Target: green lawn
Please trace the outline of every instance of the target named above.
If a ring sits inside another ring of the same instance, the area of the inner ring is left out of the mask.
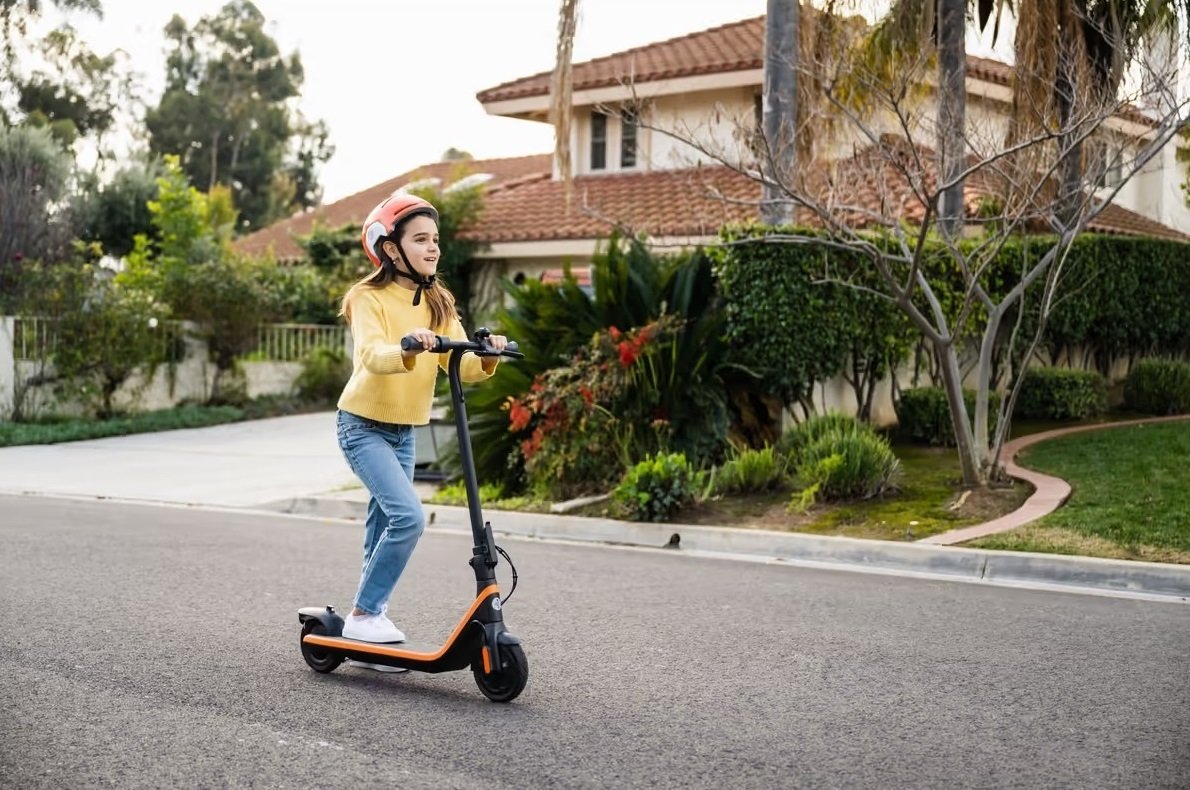
[[[971,547],[1072,554],[1190,564],[1190,420],[1177,422],[1110,428],[1046,441],[1026,449],[1018,457],[1019,464],[1066,479],[1072,486],[1071,499],[1054,513],[1021,528],[963,544]]]

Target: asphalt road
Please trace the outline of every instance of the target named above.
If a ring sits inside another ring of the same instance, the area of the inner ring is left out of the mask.
[[[385,675],[347,667],[325,676],[310,671],[299,656],[297,607],[348,603],[358,571],[359,525],[273,516],[85,501],[0,497],[0,596],[9,631],[0,642],[0,785],[13,788],[278,787],[534,788],[538,787],[1183,788],[1190,786],[1190,610],[1186,605],[1012,589],[681,556],[675,553],[507,540],[522,580],[505,613],[511,629],[524,639],[532,673],[525,693],[507,706],[483,698],[469,673]],[[440,642],[474,593],[466,537],[428,532],[393,600],[393,617],[415,641]]]

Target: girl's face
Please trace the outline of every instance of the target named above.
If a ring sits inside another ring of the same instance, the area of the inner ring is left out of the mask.
[[[424,215],[417,215],[403,226],[400,243],[409,263],[416,272],[425,278],[435,274],[440,253],[438,229],[434,220]],[[391,242],[386,242],[386,250],[392,259],[400,265],[400,255],[394,244],[390,250]]]

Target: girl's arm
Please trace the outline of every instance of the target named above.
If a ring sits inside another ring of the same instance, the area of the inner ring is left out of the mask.
[[[482,380],[492,376],[499,362],[499,357],[479,357],[468,351],[463,356],[460,365],[460,377],[465,382],[473,382]],[[454,318],[448,330],[448,336],[454,341],[465,341],[469,339],[459,320]],[[439,365],[446,371],[449,360],[449,354],[441,354],[439,358]]]
[[[387,342],[384,335],[382,310],[379,302],[364,290],[352,297],[351,306],[351,326],[353,341],[357,348],[362,364],[369,372],[377,374],[391,374],[408,372],[415,367],[416,361],[414,357],[406,358],[399,344]]]

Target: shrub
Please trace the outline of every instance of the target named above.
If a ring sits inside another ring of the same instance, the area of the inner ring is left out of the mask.
[[[295,382],[298,393],[305,400],[320,403],[335,403],[351,374],[352,367],[343,350],[324,347],[315,347],[302,361],[302,369]]]
[[[1139,360],[1126,378],[1123,392],[1125,405],[1131,410],[1147,414],[1166,415],[1190,412],[1190,364],[1176,360],[1150,358]]]
[[[898,417],[897,434],[906,441],[934,446],[952,446],[956,444],[951,416],[945,390],[939,387],[922,387],[903,390],[896,406]],[[989,399],[989,430],[995,430],[1000,402],[999,393],[991,392]],[[969,416],[973,416],[975,393],[970,390],[964,390],[964,399]]]
[[[1097,372],[1048,367],[1028,369],[1025,373],[1015,411],[1016,416],[1028,419],[1078,420],[1103,414],[1107,408],[1107,390],[1105,378]]]
[[[666,521],[683,506],[693,500],[696,490],[700,487],[702,474],[697,473],[682,452],[650,456],[630,469],[613,492],[613,501],[630,519],[638,521]]]
[[[461,480],[441,487],[429,498],[429,502],[436,504],[463,506],[468,505],[465,485],[464,481]],[[478,486],[478,492],[481,503],[490,503],[504,499],[504,487],[498,483],[485,483]]]
[[[868,499],[895,490],[901,474],[900,463],[886,439],[864,424],[856,422],[854,428],[837,427],[826,432],[804,448],[796,465],[796,474],[804,489],[795,496],[797,507],[805,508],[817,501],[835,501]]]
[[[787,466],[786,457],[777,451],[775,447],[767,446],[762,449],[745,448],[732,451],[729,457],[714,473],[713,489],[715,493],[745,493],[766,491],[777,487],[784,481]]]
[[[786,430],[777,443],[777,450],[789,464],[796,464],[805,448],[823,436],[833,432],[858,430],[857,418],[832,411],[822,415],[813,415]]]

